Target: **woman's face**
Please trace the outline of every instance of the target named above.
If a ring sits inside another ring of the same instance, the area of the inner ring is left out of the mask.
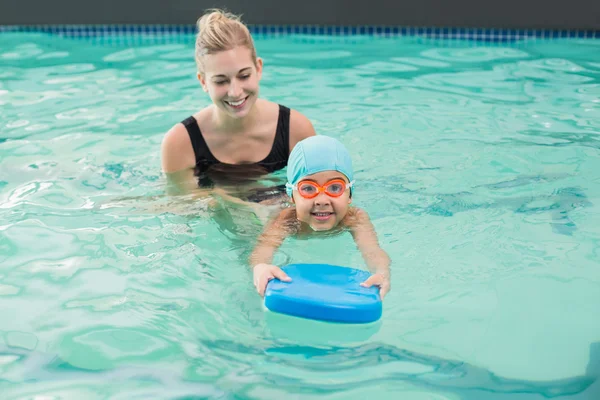
[[[253,62],[251,50],[244,46],[238,46],[233,49],[203,56],[204,74],[199,74],[198,77],[205,92],[207,92],[215,105],[227,114],[234,118],[242,118],[246,116],[258,98],[260,81],[262,72],[262,60],[257,57],[256,64]]]

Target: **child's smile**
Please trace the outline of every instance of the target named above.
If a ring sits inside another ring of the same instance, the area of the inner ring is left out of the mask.
[[[312,212],[311,215],[312,215],[319,221],[326,221],[330,219],[334,213],[332,212]]]

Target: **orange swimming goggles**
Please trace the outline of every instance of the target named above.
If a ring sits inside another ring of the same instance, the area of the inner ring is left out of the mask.
[[[311,199],[317,196],[322,192],[331,197],[339,197],[345,192],[347,188],[351,188],[354,182],[346,183],[343,179],[336,178],[327,182],[322,186],[313,181],[307,180],[302,180],[292,187],[293,190],[297,190],[301,196],[307,199]]]

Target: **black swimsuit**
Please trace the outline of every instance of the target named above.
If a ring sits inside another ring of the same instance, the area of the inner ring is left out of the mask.
[[[244,164],[231,164],[223,163],[214,157],[207,145],[200,130],[197,120],[191,116],[182,121],[190,137],[195,155],[196,162],[194,175],[198,177],[198,186],[203,187],[213,187],[215,182],[222,182],[227,184],[248,182],[261,176],[286,168],[289,154],[289,133],[290,109],[280,104],[275,138],[270,153],[262,160],[256,163]],[[274,187],[255,190],[246,199],[250,201],[258,202],[285,192],[285,184]]]

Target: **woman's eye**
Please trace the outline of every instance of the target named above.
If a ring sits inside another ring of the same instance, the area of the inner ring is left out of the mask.
[[[245,80],[249,78],[251,76],[247,74],[248,75],[244,75],[240,76],[240,79]]]

